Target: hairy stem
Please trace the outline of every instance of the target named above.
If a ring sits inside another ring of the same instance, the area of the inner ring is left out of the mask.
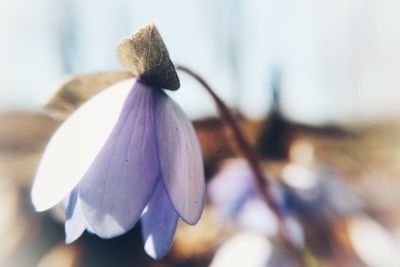
[[[284,216],[274,198],[270,181],[262,170],[258,160],[251,146],[236,120],[234,116],[229,109],[204,79],[198,74],[186,66],[178,65],[177,64],[176,69],[188,74],[198,81],[208,92],[216,103],[219,113],[222,119],[230,128],[237,145],[244,158],[247,160],[254,174],[260,192],[266,202],[276,215],[280,222],[280,233],[286,245],[293,253],[296,258],[301,262],[301,256],[299,251],[292,243],[289,239],[285,225]]]
[[[190,69],[181,65],[177,65],[176,69],[184,72],[190,75],[194,78],[201,84],[202,84],[207,91],[212,97],[216,104],[221,117],[226,124],[231,128],[233,135],[239,149],[243,156],[248,162],[255,176],[260,192],[263,196],[269,205],[275,213],[280,213],[280,210],[277,204],[274,200],[272,193],[271,188],[269,181],[262,171],[259,162],[254,154],[250,145],[237,122],[234,116],[225,104],[203,78],[196,73]]]

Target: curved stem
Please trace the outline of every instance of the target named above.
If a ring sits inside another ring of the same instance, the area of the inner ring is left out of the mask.
[[[279,208],[274,199],[271,191],[271,187],[269,181],[262,171],[259,162],[241,129],[236,120],[225,104],[202,77],[190,69],[181,65],[177,65],[176,69],[184,72],[190,75],[196,79],[207,91],[211,96],[215,102],[219,111],[221,117],[231,129],[236,142],[240,151],[247,160],[255,176],[258,187],[260,192],[263,196],[268,204],[275,213],[281,213]]]
[[[208,92],[216,103],[219,113],[221,117],[231,129],[234,137],[239,149],[243,156],[248,162],[254,174],[260,192],[266,202],[276,215],[280,222],[280,232],[285,243],[294,254],[294,256],[300,261],[301,257],[298,250],[289,239],[285,225],[284,216],[273,196],[270,180],[265,175],[261,168],[258,160],[252,149],[252,148],[239,126],[234,116],[229,110],[229,109],[204,79],[198,74],[186,66],[178,65],[177,64],[176,69],[188,74],[197,80]]]

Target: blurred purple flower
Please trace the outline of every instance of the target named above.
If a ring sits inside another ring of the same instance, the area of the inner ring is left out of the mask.
[[[233,222],[237,227],[269,236],[272,236],[278,233],[278,220],[266,203],[264,199],[259,192],[254,175],[249,165],[245,160],[239,159],[235,159],[225,163],[220,171],[211,181],[208,185],[208,193],[213,205],[216,215],[221,222]],[[289,215],[285,214],[284,223],[288,233],[288,237],[293,244],[297,246],[302,246],[304,242],[303,230],[297,219]],[[279,205],[283,208],[284,203],[282,187],[275,181],[271,181],[272,188],[275,199]]]
[[[299,220],[304,227],[308,246],[314,254],[324,257],[334,257],[334,250],[332,250],[332,243],[335,244],[338,221],[345,219],[345,221],[354,216],[363,213],[363,206],[360,198],[352,191],[350,186],[340,174],[340,173],[328,165],[319,165],[315,166],[293,162],[286,165],[283,169],[283,174],[284,204],[286,212]]]
[[[284,191],[284,199],[286,210],[298,217],[310,219],[314,222],[318,222],[326,224],[338,218],[352,216],[363,212],[364,208],[361,200],[351,187],[340,174],[338,171],[327,165],[322,165],[317,168],[314,168],[296,163],[290,163],[283,169]]]
[[[147,85],[140,80],[136,80],[132,89],[132,79],[119,83],[101,92],[82,106],[64,122],[54,135],[47,147],[37,173],[32,191],[32,200],[36,210],[41,211],[51,208],[63,199],[66,203],[66,242],[70,243],[79,238],[86,228],[103,238],[110,238],[123,234],[132,228],[141,217],[142,229],[146,252],[155,259],[162,258],[170,249],[179,216],[188,224],[196,224],[203,210],[205,189],[201,150],[192,124],[177,104],[159,88]]]
[[[234,221],[236,225],[242,228],[256,231],[264,234],[271,235],[277,231],[277,219],[260,195],[258,191],[253,172],[246,161],[239,159],[226,161],[220,171],[211,181],[208,186],[208,193],[211,200],[214,205],[216,216],[220,221],[225,222]]]
[[[218,209],[218,217],[223,220],[236,216],[239,211],[247,200],[258,194],[258,191],[254,180],[254,176],[246,161],[239,159],[230,159],[232,160],[225,161],[220,170],[211,180],[208,185],[208,193],[212,202]]]

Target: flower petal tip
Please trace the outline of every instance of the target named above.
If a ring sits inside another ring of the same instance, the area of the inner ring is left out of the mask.
[[[53,207],[55,204],[53,206],[53,201],[49,200],[51,199],[46,198],[46,195],[39,194],[35,188],[34,186],[31,193],[31,201],[35,211],[38,212],[43,212]]]
[[[195,225],[198,223],[202,216],[204,207],[204,201],[201,202],[203,202],[200,207],[196,208],[192,211],[184,212],[183,214],[181,211],[180,217],[184,222],[190,225]],[[196,205],[195,203],[194,206]]]
[[[150,201],[141,218],[142,228],[142,235],[144,242],[144,247],[147,254],[157,260],[163,258],[169,251],[172,245],[173,240],[178,220],[178,215],[173,207],[162,181],[159,181],[156,189]]]
[[[75,242],[79,237],[71,237],[66,235],[65,239],[64,243],[65,241],[65,244],[69,245]]]
[[[160,260],[164,258],[169,252],[170,251],[170,247],[162,248],[163,249],[157,248],[156,248],[154,243],[152,239],[150,238],[145,242],[144,247],[145,251],[149,256],[155,260]]]

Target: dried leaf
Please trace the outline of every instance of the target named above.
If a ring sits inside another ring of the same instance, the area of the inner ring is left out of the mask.
[[[139,29],[132,37],[124,39],[119,46],[117,50],[118,57],[121,63],[127,70],[132,72],[136,76],[140,77],[148,83],[165,89],[176,90],[181,86],[174,66],[169,57],[167,49],[157,29],[154,24],[149,24]]]
[[[53,95],[43,105],[45,109],[51,112],[51,114],[60,119],[64,119],[74,111],[81,105],[89,99],[104,89],[122,80],[128,79],[133,77],[133,74],[129,72],[122,72],[99,72],[87,74],[74,75],[65,80],[57,89]]]

